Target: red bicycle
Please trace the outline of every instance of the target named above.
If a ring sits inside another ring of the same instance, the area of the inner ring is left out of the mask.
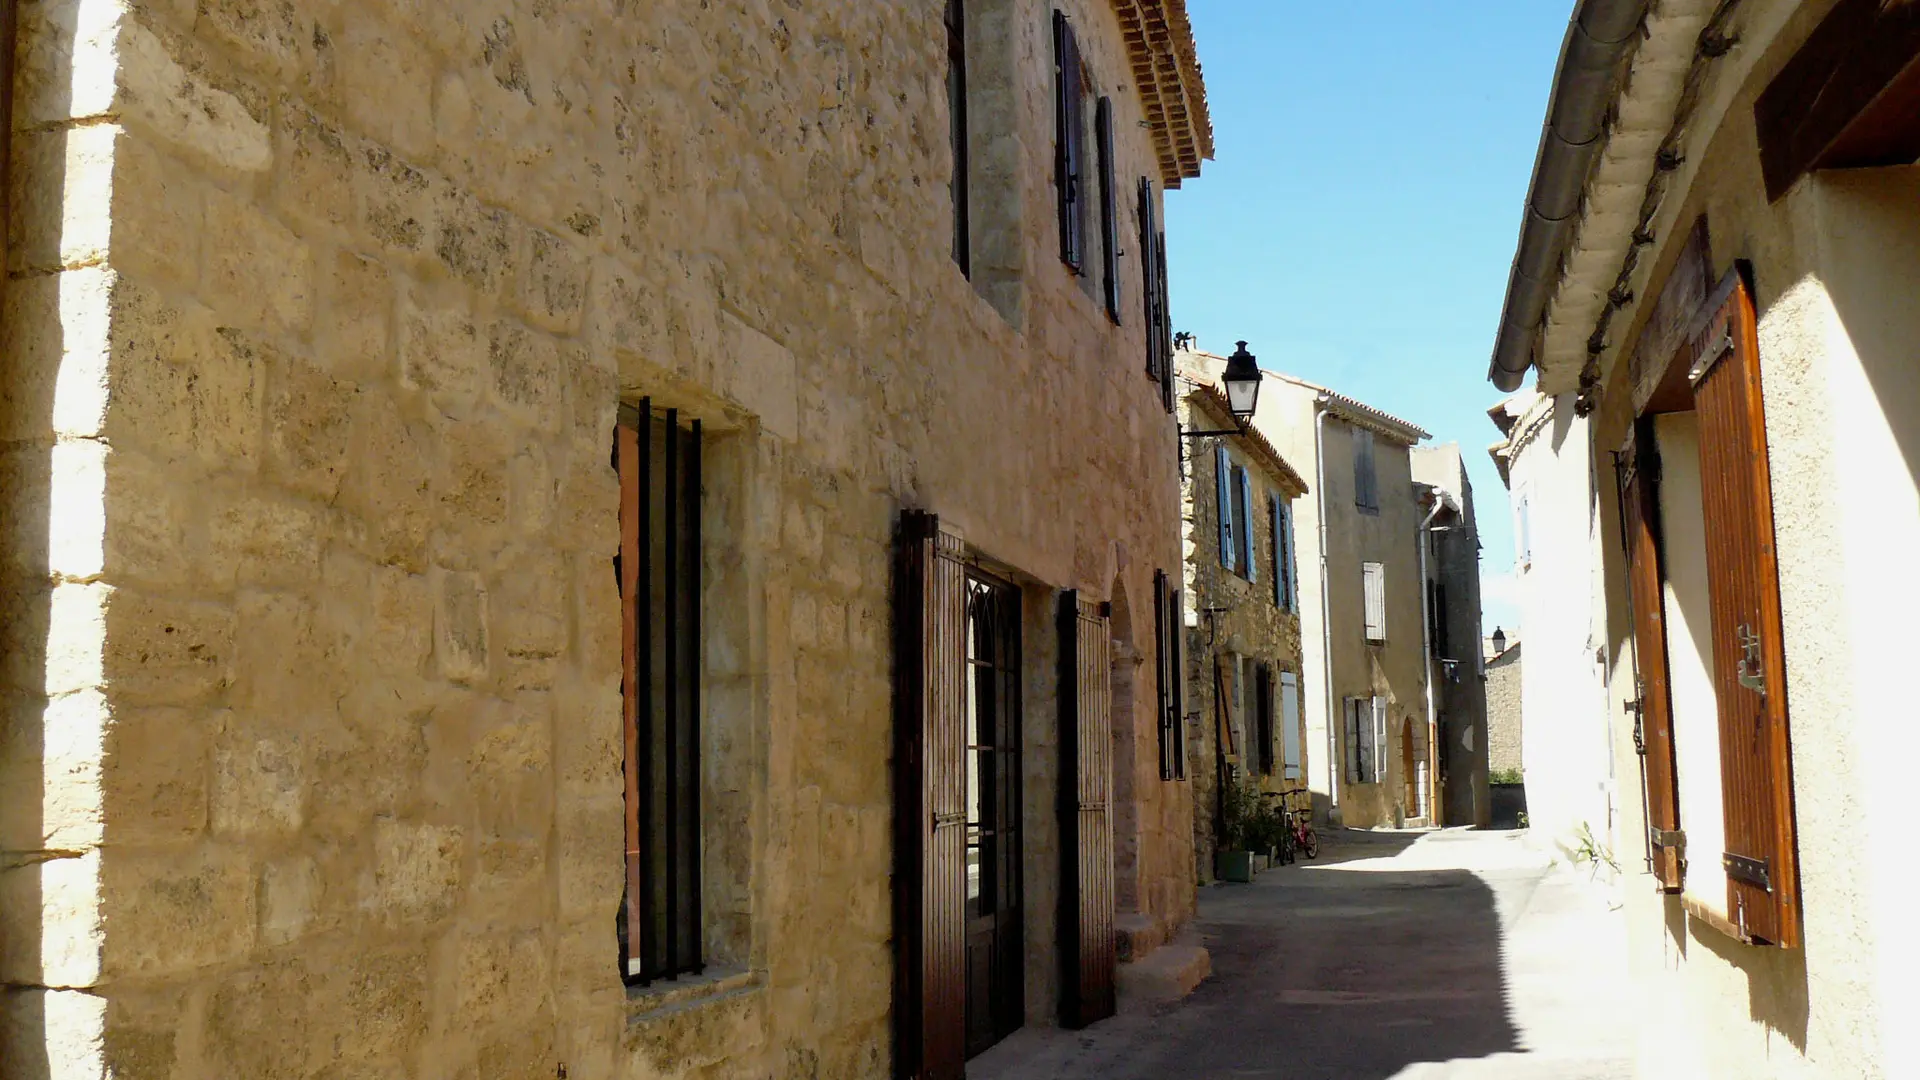
[[[1318,838],[1312,824],[1311,794],[1303,789],[1281,793],[1282,811],[1288,826],[1283,832],[1282,863],[1294,862],[1298,855],[1304,854],[1307,859],[1316,859],[1319,848]],[[1297,806],[1295,796],[1303,796],[1309,805]]]

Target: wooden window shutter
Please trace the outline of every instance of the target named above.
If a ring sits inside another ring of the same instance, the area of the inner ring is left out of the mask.
[[[1303,741],[1301,725],[1299,674],[1284,671],[1280,676],[1281,688],[1281,738],[1283,749],[1282,759],[1285,779],[1299,779],[1304,776]]]
[[[1232,470],[1230,455],[1223,443],[1215,446],[1215,464],[1221,565],[1229,570],[1235,569],[1236,550],[1234,516],[1234,500],[1231,486]]]
[[[1255,719],[1257,738],[1256,757],[1258,772],[1269,775],[1274,772],[1274,717],[1276,702],[1273,673],[1267,665],[1263,664],[1257,668]]]
[[[1276,607],[1286,609],[1286,564],[1285,560],[1282,503],[1277,495],[1269,495],[1269,518],[1271,538],[1271,548],[1274,564],[1273,601]]]
[[[1161,315],[1161,326],[1155,339],[1162,356],[1161,373],[1163,403],[1169,413],[1174,411],[1172,341],[1168,271],[1165,232],[1161,231],[1156,235],[1154,268],[1152,273],[1153,285]]]
[[[1386,641],[1386,613],[1384,564],[1375,562],[1363,563],[1363,588],[1365,631],[1367,641],[1377,643]]]
[[[1113,107],[1111,97],[1101,96],[1096,107],[1096,133],[1099,161],[1099,183],[1102,241],[1103,283],[1106,311],[1111,321],[1117,325],[1121,322],[1120,305],[1121,298],[1117,193],[1114,171]]]
[[[1287,571],[1286,600],[1284,606],[1288,611],[1297,613],[1299,609],[1299,595],[1297,565],[1297,539],[1295,531],[1295,522],[1290,500],[1283,500],[1281,504],[1285,545],[1284,547]]]
[[[1353,442],[1353,457],[1356,506],[1371,510],[1378,508],[1377,479],[1375,460],[1375,435],[1371,430],[1355,428]]]
[[[1185,651],[1184,590],[1171,591],[1169,631],[1171,635],[1171,715],[1169,719],[1172,728],[1174,757],[1174,778],[1182,780],[1187,778],[1186,720],[1184,680],[1185,674]]]
[[[1658,471],[1650,420],[1642,418],[1618,459],[1619,494],[1637,682],[1636,743],[1644,759],[1644,796],[1655,878],[1663,891],[1678,892],[1683,884],[1684,839],[1680,829],[1663,590],[1657,482]]]
[[[1388,772],[1389,739],[1387,731],[1388,717],[1387,701],[1384,697],[1376,696],[1371,700],[1373,766],[1372,776],[1375,782],[1384,782]]]
[[[895,1006],[897,1075],[915,1080],[963,1080],[966,1030],[965,895],[967,696],[967,625],[966,572],[962,542],[929,514],[910,511],[902,517],[897,550],[895,672]]]
[[[1056,92],[1056,177],[1062,261],[1077,273],[1082,272],[1084,261],[1084,223],[1083,76],[1077,40],[1065,13],[1055,10],[1054,17]]]
[[[1165,317],[1156,286],[1157,230],[1153,187],[1150,178],[1140,177],[1138,199],[1139,246],[1141,253],[1143,307],[1146,332],[1146,374],[1163,385],[1168,381],[1164,367],[1163,340],[1167,338]]]
[[[1171,588],[1165,571],[1156,571],[1154,590],[1157,662],[1156,672],[1157,706],[1161,780],[1184,779],[1184,757],[1179,644],[1183,629],[1179,593]]]
[[[1167,576],[1164,571],[1156,571],[1154,583],[1156,658],[1156,710],[1161,780],[1174,779],[1173,742],[1173,683],[1172,628],[1174,616]]]
[[[1253,542],[1253,504],[1250,477],[1245,468],[1235,467],[1234,472],[1236,495],[1237,557],[1241,571],[1248,582],[1257,582],[1257,566],[1256,549]]]
[[[1359,721],[1359,700],[1347,697],[1343,702],[1343,714],[1345,731],[1347,783],[1356,784],[1363,782],[1362,764],[1366,759],[1362,741],[1362,726]]]
[[[1111,648],[1108,605],[1083,600],[1076,592],[1066,591],[1060,601],[1060,705],[1062,872],[1060,935],[1064,968],[1062,1026],[1078,1030],[1115,1014],[1115,899],[1111,757]]]
[[[1737,269],[1724,279],[1692,344],[1696,359],[1690,372],[1699,424],[1703,514],[1708,544],[1707,561],[1714,683],[1718,700],[1726,847],[1722,857],[1729,881],[1729,915],[1747,938],[1787,947],[1799,945],[1800,925],[1784,651],[1770,476],[1755,311],[1750,294]]]

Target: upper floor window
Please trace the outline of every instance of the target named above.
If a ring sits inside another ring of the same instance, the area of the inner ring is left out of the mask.
[[[971,276],[970,199],[969,171],[970,165],[967,96],[967,66],[965,0],[947,0],[945,15],[948,63],[948,97],[953,171],[950,183],[953,208],[953,259],[964,274]]]
[[[1375,434],[1370,430],[1355,427],[1353,434],[1353,456],[1355,503],[1358,508],[1368,513],[1377,513],[1379,509],[1375,460]]]

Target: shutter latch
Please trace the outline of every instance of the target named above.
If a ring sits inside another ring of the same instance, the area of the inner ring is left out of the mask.
[[[1634,718],[1633,739],[1636,753],[1643,757],[1647,754],[1644,732],[1644,696],[1623,702],[1623,710]]]
[[[1742,623],[1736,629],[1737,642],[1741,652],[1741,658],[1737,666],[1738,681],[1740,685],[1764,696],[1766,692],[1763,662],[1761,656],[1761,639],[1748,624]]]

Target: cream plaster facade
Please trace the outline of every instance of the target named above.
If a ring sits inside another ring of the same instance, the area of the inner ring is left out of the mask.
[[[1920,935],[1907,904],[1912,879],[1903,831],[1909,770],[1920,741],[1887,676],[1911,666],[1901,621],[1920,601],[1911,552],[1920,549],[1920,436],[1920,311],[1911,300],[1920,274],[1920,167],[1814,172],[1769,203],[1756,154],[1755,100],[1834,3],[1755,0],[1739,5],[1728,27],[1738,43],[1722,57],[1693,60],[1706,68],[1697,104],[1633,288],[1640,297],[1658,296],[1696,218],[1706,215],[1712,276],[1744,262],[1754,287],[1784,633],[1803,946],[1792,950],[1741,945],[1686,909],[1681,897],[1657,894],[1642,862],[1643,808],[1627,787],[1615,836],[1642,1003],[1643,1073],[1660,1076],[1901,1077],[1920,1074],[1920,1037],[1909,1020],[1920,993]],[[1628,367],[1652,306],[1644,301],[1617,316],[1597,364],[1598,411],[1575,421],[1568,396],[1553,397],[1548,428],[1573,433],[1550,451],[1523,450],[1513,458],[1515,491],[1523,468],[1577,489],[1579,472],[1602,477],[1601,494],[1586,517],[1599,537],[1591,586],[1580,593],[1570,573],[1559,601],[1571,605],[1588,595],[1603,613],[1607,714],[1617,718],[1636,691],[1612,470],[1588,463],[1623,444],[1633,412]],[[1703,714],[1694,584],[1669,567],[1669,612],[1682,829],[1688,834],[1687,894],[1710,901],[1718,872],[1716,731]],[[1592,298],[1620,265],[1604,257],[1631,225],[1591,204],[1544,338],[1541,382],[1552,392],[1572,389],[1593,324]],[[1715,4],[1665,3],[1627,83],[1625,117],[1663,127],[1689,51]],[[1656,422],[1663,469],[1685,487],[1693,437],[1682,417]],[[1543,665],[1581,666],[1527,610],[1527,680]],[[1606,159],[1651,170],[1652,142],[1615,133]],[[1698,524],[1681,515],[1669,537],[1681,569],[1698,557]],[[1582,557],[1571,510],[1561,540],[1535,539],[1536,559],[1555,549],[1570,560]],[[1614,724],[1612,754],[1633,763],[1630,724]],[[1531,748],[1541,717],[1528,699],[1529,796],[1535,787]],[[1661,503],[1676,510],[1685,492],[1668,489]]]
[[[1494,450],[1507,486],[1516,542],[1514,567],[1528,659],[1519,672],[1521,713],[1526,719],[1522,755],[1531,839],[1565,856],[1583,827],[1618,844],[1631,841],[1634,835],[1615,832],[1617,809],[1613,729],[1601,657],[1606,648],[1602,601],[1595,591],[1601,537],[1593,514],[1597,499],[1587,421],[1574,415],[1571,393],[1551,400],[1529,390],[1514,396],[1501,408],[1509,438]],[[1628,757],[1627,793],[1637,793],[1637,768]],[[1604,477],[1611,492],[1611,471]]]
[[[1141,268],[1124,259],[1120,325],[1056,256],[1050,2],[980,2],[977,161],[1001,217],[980,219],[978,289],[953,261],[941,3],[777,5],[25,0],[20,13],[0,382],[2,738],[0,742],[0,1073],[12,1080],[73,1076],[875,1078],[891,1072],[890,543],[903,507],[935,511],[1024,588],[1028,1020],[1056,1014],[1054,595],[1069,587],[1114,602],[1121,656],[1150,655],[1152,574],[1180,565],[1177,437],[1145,362]],[[616,407],[645,399],[707,425],[704,864],[708,977],[677,988],[622,986],[615,940],[622,852],[618,487],[609,460]],[[1181,4],[1063,0],[1100,93],[1114,96],[1117,174],[1176,186],[1212,148]],[[1114,760],[1134,857],[1121,865],[1121,892],[1145,918],[1175,928],[1193,912],[1192,799],[1157,774],[1151,670],[1122,665]],[[1146,8],[1168,53],[1145,97],[1126,29]],[[1120,235],[1137,236],[1132,198],[1121,200]]]

